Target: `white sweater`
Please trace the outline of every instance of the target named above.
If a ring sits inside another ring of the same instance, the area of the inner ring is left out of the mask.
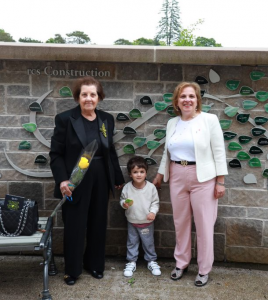
[[[132,181],[126,184],[123,188],[120,199],[120,204],[124,209],[123,205],[124,201],[128,198],[133,200],[133,205],[126,209],[125,214],[127,218],[128,222],[136,224],[150,223],[153,221],[147,220],[147,215],[151,212],[156,215],[159,209],[159,199],[157,190],[155,186],[150,182],[146,181],[145,187],[141,189],[134,188]]]

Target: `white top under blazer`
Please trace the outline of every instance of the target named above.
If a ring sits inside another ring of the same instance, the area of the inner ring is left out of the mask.
[[[219,176],[228,174],[223,133],[217,116],[213,114],[201,112],[198,118],[198,122],[194,122],[192,129],[192,135],[194,142],[196,164],[197,178],[199,182],[204,182]],[[167,148],[168,142],[176,129],[177,122],[179,121],[180,117],[176,117],[169,120],[167,124],[165,148],[158,172],[159,173],[164,175],[164,182],[169,181],[169,176],[170,154]]]

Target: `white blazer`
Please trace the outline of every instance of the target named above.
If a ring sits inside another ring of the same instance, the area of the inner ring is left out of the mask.
[[[226,159],[225,148],[222,129],[221,129],[217,115],[201,112],[198,122],[195,122],[192,128],[192,137],[193,135],[196,162],[197,178],[199,182],[204,182],[221,175],[227,175],[228,173]],[[180,117],[176,117],[170,120],[167,124],[166,139],[164,151],[158,172],[159,173],[164,175],[164,181],[167,182],[169,178],[170,155],[167,146],[168,142],[176,129],[177,122],[179,121]]]

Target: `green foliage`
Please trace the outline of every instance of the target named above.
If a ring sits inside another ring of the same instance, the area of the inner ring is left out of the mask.
[[[180,39],[175,42],[174,43],[175,46],[194,46],[213,47],[222,47],[222,45],[217,43],[216,43],[215,39],[211,38],[211,39],[203,37],[196,37],[194,33],[197,29],[197,26],[203,24],[204,20],[203,19],[199,19],[196,23],[192,24],[189,28],[183,29],[180,34]]]
[[[161,11],[164,15],[159,22],[158,28],[159,30],[156,37],[158,40],[163,39],[165,40],[166,45],[170,46],[172,42],[177,41],[180,37],[181,26],[179,21],[180,19],[180,11],[178,5],[178,1],[176,0],[164,0]]]
[[[21,38],[20,37],[19,42],[28,43],[43,43],[41,41],[25,37],[26,38]]]
[[[196,38],[194,34],[194,31],[197,30],[197,26],[202,24],[204,21],[203,19],[199,19],[196,23],[192,24],[189,28],[186,28],[181,31],[179,40],[178,40],[175,42],[174,43],[175,46],[194,46],[195,44],[195,40]]]
[[[218,43],[217,44],[214,38],[197,37],[195,41],[195,46],[208,47],[222,47],[222,45]]]
[[[156,39],[151,39],[143,38],[143,37],[136,40],[133,41],[133,45],[160,45],[159,41]]]
[[[54,43],[61,44],[65,44],[66,42],[65,38],[64,38],[59,34],[55,34],[55,37],[53,38],[48,39],[46,42],[47,43]]]
[[[65,34],[69,37],[68,42],[68,43],[73,44],[85,44],[91,41],[90,40],[90,39],[88,35],[81,31],[74,31],[74,32],[67,34]]]
[[[15,41],[10,34],[6,32],[2,29],[0,29],[0,41],[7,42],[15,42]]]
[[[119,39],[115,41],[114,44],[115,45],[133,45],[133,43],[128,40],[124,39]]]

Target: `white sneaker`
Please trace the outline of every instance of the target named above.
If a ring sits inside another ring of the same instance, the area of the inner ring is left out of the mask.
[[[130,262],[126,264],[124,271],[124,275],[125,277],[129,277],[133,276],[133,272],[135,272],[136,268],[136,262]]]
[[[156,261],[150,261],[152,262],[148,262],[147,268],[150,270],[153,275],[157,276],[161,275],[160,267]]]

